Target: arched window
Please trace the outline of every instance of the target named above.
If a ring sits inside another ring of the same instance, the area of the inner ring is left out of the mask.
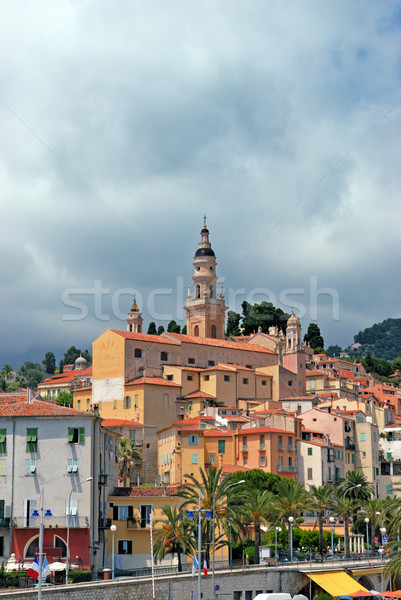
[[[129,327],[129,331],[132,332],[132,324],[130,324]]]
[[[200,286],[198,283],[195,288],[195,296],[198,300],[200,297]]]
[[[197,325],[195,325],[194,330],[194,336],[199,337],[199,326]]]
[[[39,547],[39,536],[35,536],[31,541],[29,545],[26,550],[25,557],[26,558],[34,558],[36,554]]]
[[[66,557],[67,553],[67,548],[66,544],[62,538],[56,535],[55,537],[54,546],[57,548],[61,548],[62,552],[62,557]]]
[[[210,286],[210,298],[213,298],[213,286]]]
[[[216,337],[217,339],[217,330],[215,325],[212,325],[211,332],[211,337],[215,339]]]
[[[288,348],[291,349],[291,342],[292,342],[291,338],[288,338]]]

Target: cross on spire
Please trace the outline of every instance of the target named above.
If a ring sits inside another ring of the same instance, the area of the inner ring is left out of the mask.
[[[204,227],[206,227],[206,214],[204,214]]]

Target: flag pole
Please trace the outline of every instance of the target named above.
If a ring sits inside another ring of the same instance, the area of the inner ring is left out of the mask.
[[[153,545],[153,506],[150,512],[150,534],[151,556],[151,562],[152,584],[152,596],[153,600],[155,599],[155,585],[154,568],[154,564]]]
[[[44,486],[41,489],[41,494],[40,517],[39,540],[39,567],[38,590],[38,600],[41,600],[42,596],[42,574],[43,552],[43,539],[44,519],[43,512],[44,490]]]

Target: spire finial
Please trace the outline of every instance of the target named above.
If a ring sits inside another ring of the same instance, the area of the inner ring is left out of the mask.
[[[204,227],[206,227],[206,214],[204,214]]]

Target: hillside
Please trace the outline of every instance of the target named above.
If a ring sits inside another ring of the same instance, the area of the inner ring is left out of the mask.
[[[362,344],[359,353],[364,354],[369,351],[373,357],[383,359],[388,361],[392,361],[396,358],[401,356],[401,318],[396,319],[390,318],[381,323],[375,324],[371,327],[365,329],[354,336],[354,342]]]

